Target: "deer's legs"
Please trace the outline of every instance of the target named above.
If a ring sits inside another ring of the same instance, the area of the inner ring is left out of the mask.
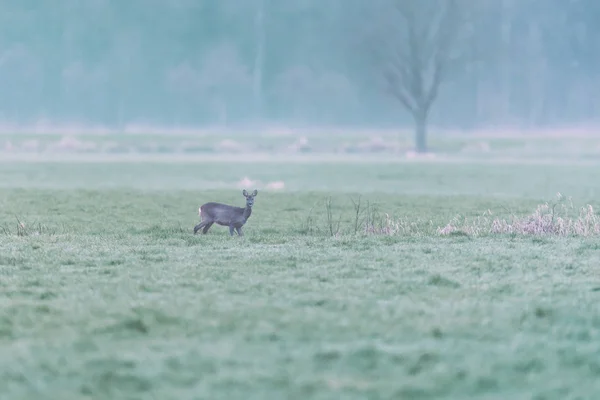
[[[234,226],[232,225],[230,225],[229,228],[230,235],[233,236],[234,234]]]
[[[239,236],[243,236],[243,232],[241,227],[237,227],[235,228]]]
[[[201,229],[207,225],[207,223],[208,222],[204,221],[200,223],[194,227],[194,234],[195,234]]]
[[[213,222],[209,222],[211,223],[207,223],[206,226],[204,226],[202,233],[205,234],[206,234],[213,224]]]

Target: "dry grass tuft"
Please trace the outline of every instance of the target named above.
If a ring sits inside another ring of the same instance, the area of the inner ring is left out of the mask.
[[[402,218],[392,218],[389,214],[385,213],[381,217],[369,218],[366,219],[364,225],[364,233],[368,235],[386,235],[391,236],[416,234],[420,232],[420,230],[417,224]]]
[[[428,236],[436,234],[458,236],[486,236],[500,234],[523,235],[581,236],[583,237],[600,235],[600,218],[589,204],[576,210],[570,198],[564,198],[559,192],[557,201],[552,204],[546,203],[538,205],[531,214],[524,216],[514,216],[507,218],[495,217],[492,211],[488,210],[480,216],[469,218],[458,215],[443,227],[435,227],[433,220],[425,221],[402,217],[394,217],[387,213],[381,213],[373,203],[362,201],[360,196],[356,199],[351,198],[354,210],[350,220],[342,217],[342,213],[336,213],[331,196],[325,200],[325,229],[319,229],[318,222],[312,214],[312,208],[301,232],[309,234],[325,233],[334,237],[350,234],[359,235],[408,236]]]
[[[490,210],[486,211],[483,215],[471,220],[457,216],[444,227],[437,229],[438,234],[444,235],[457,234],[465,234],[473,236],[496,234],[539,235],[570,236],[592,236],[600,234],[600,218],[589,204],[580,208],[577,215],[571,198],[566,199],[558,192],[556,202],[552,204],[546,203],[538,205],[532,214],[522,217],[513,216],[510,220],[494,218]]]

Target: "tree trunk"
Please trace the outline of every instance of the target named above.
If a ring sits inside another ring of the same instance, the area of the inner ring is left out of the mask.
[[[427,113],[418,111],[414,116],[415,122],[415,135],[416,153],[427,153]]]

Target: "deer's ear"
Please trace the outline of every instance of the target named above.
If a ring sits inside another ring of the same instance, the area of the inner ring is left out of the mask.
[[[256,196],[258,192],[257,191],[256,189],[254,190],[252,195],[255,196]]]
[[[243,195],[247,197],[248,195],[247,191],[244,189],[242,193],[243,193]]]

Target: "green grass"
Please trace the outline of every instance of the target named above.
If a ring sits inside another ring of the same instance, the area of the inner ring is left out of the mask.
[[[593,399],[600,393],[600,246],[595,237],[440,236],[434,231],[457,215],[476,216],[491,208],[497,216],[527,215],[541,202],[553,199],[557,191],[573,196],[577,205],[599,205],[600,171],[596,166],[415,163],[273,163],[267,162],[63,163],[0,163],[0,392],[4,398],[91,399],[367,399]],[[243,238],[229,236],[227,229],[214,225],[208,235],[192,235],[200,203],[213,200],[243,205],[243,197],[234,184],[245,176],[263,181],[283,180],[287,187],[282,193],[260,190]],[[354,234],[352,201],[360,195],[382,211],[415,224],[413,232],[391,236]],[[331,196],[333,220],[340,218],[340,234],[330,236],[324,201]]]

